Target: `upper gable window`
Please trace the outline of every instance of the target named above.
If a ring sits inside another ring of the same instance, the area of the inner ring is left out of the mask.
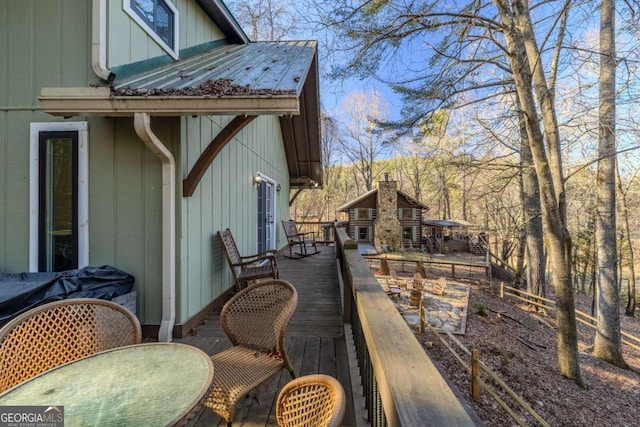
[[[177,49],[178,43],[178,11],[172,3],[168,0],[123,0],[123,8],[129,15],[133,19],[159,44],[175,59],[178,59]]]

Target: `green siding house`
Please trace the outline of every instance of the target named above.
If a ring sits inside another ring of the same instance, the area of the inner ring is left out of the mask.
[[[320,150],[317,47],[314,41],[282,42],[250,42],[221,0],[5,0],[0,3],[0,131],[0,273],[67,270],[87,266],[111,265],[135,276],[136,310],[145,334],[166,341],[186,333],[200,321],[210,308],[223,301],[234,283],[215,233],[230,227],[242,253],[281,248],[287,243],[278,222],[289,217],[289,190],[322,182]]]

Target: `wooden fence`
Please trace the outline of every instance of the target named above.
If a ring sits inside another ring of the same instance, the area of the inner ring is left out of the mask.
[[[488,367],[480,358],[479,350],[474,349],[470,351],[450,332],[446,331],[439,333],[432,328],[426,321],[424,311],[424,301],[421,301],[419,306],[420,318],[420,332],[424,332],[426,326],[432,332],[433,332],[447,349],[471,376],[471,395],[476,400],[480,398],[480,390],[483,389],[510,415],[517,424],[524,427],[528,425],[526,421],[516,413],[489,383],[480,378],[483,371],[489,378],[494,383],[506,393],[518,404],[520,408],[528,413],[536,420],[539,425],[546,427],[550,426],[527,402],[516,393]],[[446,335],[451,341],[455,345],[471,360],[467,362],[459,355],[451,344],[444,340],[443,335]]]
[[[372,270],[384,260],[386,260],[391,269],[396,269],[391,267],[393,265],[400,265],[399,271],[406,272],[405,268],[405,264],[409,264],[411,273],[416,272],[417,265],[420,261],[426,268],[433,266],[442,270],[434,273],[437,276],[443,275],[445,271],[450,272],[450,275],[453,279],[462,277],[467,278],[476,278],[489,277],[490,273],[490,267],[485,264],[458,261],[446,259],[432,259],[424,258],[420,259],[394,258],[383,256],[366,256],[365,258]]]
[[[509,296],[520,300],[532,305],[548,310],[556,310],[556,306],[555,301],[529,293],[525,291],[501,283],[500,290],[500,297]],[[594,329],[597,329],[597,319],[577,309],[575,311],[577,321]],[[640,350],[640,338],[637,337],[621,329],[622,340],[621,338],[622,343],[632,347],[637,350]]]

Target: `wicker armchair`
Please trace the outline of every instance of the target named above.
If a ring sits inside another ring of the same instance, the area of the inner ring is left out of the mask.
[[[141,343],[141,326],[135,315],[120,305],[110,301],[88,298],[80,298],[57,301],[36,307],[14,318],[0,329],[0,393],[42,372],[62,364],[108,349]]]
[[[225,333],[231,342],[233,347],[211,356],[215,368],[212,389],[204,404],[227,421],[231,425],[237,403],[252,390],[283,369],[287,369],[292,377],[296,378],[287,355],[285,345],[285,334],[290,320],[297,306],[297,292],[291,283],[280,280],[272,280],[257,283],[246,288],[234,295],[224,306],[220,315],[221,324]]]
[[[278,425],[282,427],[329,427],[340,426],[345,413],[345,392],[339,381],[332,377],[321,374],[305,376],[292,380],[283,388],[278,397],[276,408],[276,414]]]

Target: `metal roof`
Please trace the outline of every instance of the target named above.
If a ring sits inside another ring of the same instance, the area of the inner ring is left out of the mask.
[[[346,212],[351,208],[356,207],[364,200],[378,192],[377,188],[369,191],[360,196],[355,199],[344,204],[336,209],[340,212]],[[429,210],[429,207],[407,194],[400,190],[396,190],[398,195],[399,195],[406,199],[410,203],[423,210]]]
[[[422,222],[423,225],[439,227],[469,227],[474,225],[469,222],[462,220],[449,220],[427,219],[423,219]]]
[[[152,116],[211,115],[279,115],[292,186],[305,186],[311,179],[322,186],[322,165],[320,143],[319,84],[316,41],[283,41],[279,42],[256,42],[218,46],[199,54],[119,79],[115,78],[111,87],[43,88],[39,98],[44,110],[50,114],[69,117],[78,115],[119,116],[130,116],[137,112],[145,112]]]
[[[317,41],[284,41],[282,42],[257,42],[245,44],[221,46],[192,57],[120,80],[116,79],[113,83],[113,95],[117,96],[129,88],[129,95],[153,95],[154,90],[159,94],[170,94],[174,91],[193,96],[204,95],[202,89],[207,82],[226,81],[230,84],[229,91],[222,93],[211,92],[205,94],[211,96],[258,95],[262,96],[301,94],[306,77],[315,56]]]

